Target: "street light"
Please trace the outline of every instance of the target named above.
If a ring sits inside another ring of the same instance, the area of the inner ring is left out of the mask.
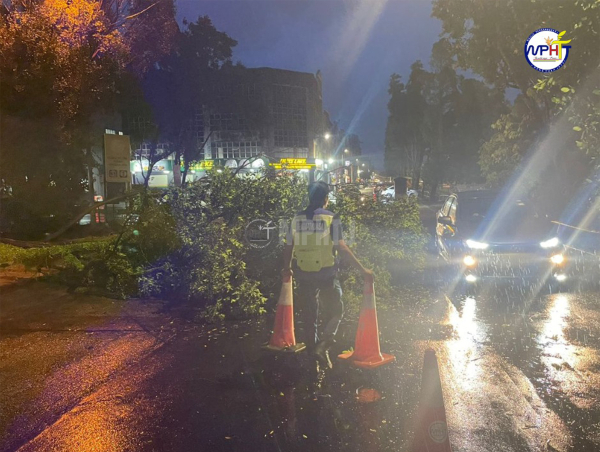
[[[313,144],[312,157],[315,158],[317,157],[317,141],[323,139],[328,142],[331,137],[331,133],[327,132],[322,135],[315,135],[313,139]],[[322,149],[320,149],[320,154],[322,154]]]
[[[348,153],[350,151],[348,149],[344,149],[344,153]]]
[[[334,161],[333,158],[329,158],[328,162],[329,164],[333,164]]]

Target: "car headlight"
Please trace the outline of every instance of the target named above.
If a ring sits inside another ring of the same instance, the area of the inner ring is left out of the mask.
[[[557,236],[546,241],[541,242],[540,245],[541,247],[545,249],[549,248],[553,248],[558,246],[560,242]]]
[[[563,254],[554,254],[556,255],[552,255],[550,259],[552,263],[559,265],[563,263],[564,262],[564,258]]]
[[[474,257],[469,255],[466,255],[463,260],[463,262],[466,266],[470,267],[475,265],[476,261]]]
[[[472,249],[483,250],[487,249],[489,246],[489,244],[472,240],[467,240],[466,243],[468,247]]]

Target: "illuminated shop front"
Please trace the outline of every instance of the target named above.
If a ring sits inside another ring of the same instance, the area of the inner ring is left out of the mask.
[[[245,177],[252,176],[260,172],[268,163],[267,159],[260,157],[254,157],[242,159],[211,159],[198,161],[190,165],[186,172],[185,164],[180,165],[176,165],[174,160],[170,159],[166,159],[160,160],[153,165],[152,170],[149,175],[148,186],[152,188],[165,188],[176,185],[176,181],[181,181],[184,173],[186,174],[186,182],[191,183],[200,179],[208,175],[210,171],[221,171],[226,168],[236,172],[241,177]],[[149,163],[148,159],[132,160],[130,163],[132,178],[133,185],[143,185],[146,177],[148,177]]]

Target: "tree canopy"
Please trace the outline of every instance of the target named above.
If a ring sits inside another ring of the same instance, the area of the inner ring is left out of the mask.
[[[494,134],[481,149],[480,167],[490,183],[502,183],[522,161],[532,145],[547,134],[551,125],[562,119],[572,122],[572,131],[566,131],[568,140],[561,152],[564,160],[575,159],[573,151],[581,148],[588,159],[595,160],[600,153],[598,146],[600,92],[598,83],[600,72],[600,56],[596,50],[600,37],[600,5],[597,1],[581,0],[517,1],[435,0],[433,4],[433,16],[441,20],[443,27],[442,38],[450,52],[451,58],[458,67],[478,75],[486,82],[499,90],[514,89],[517,94],[510,112],[500,117],[494,124]],[[549,74],[540,73],[526,64],[523,53],[524,42],[531,33],[544,26],[565,32],[565,38],[570,39],[572,48],[567,63],[560,69]]]
[[[490,135],[490,125],[505,107],[502,93],[492,89],[481,81],[457,74],[448,58],[443,57],[448,54],[440,51],[440,46],[435,46],[432,53],[432,71],[427,71],[420,60],[413,63],[408,81],[405,85],[398,74],[391,75],[389,88],[390,100],[388,104],[389,116],[386,131],[386,143],[385,154],[386,168],[394,174],[412,177],[415,182],[422,178],[429,187],[433,197],[439,183],[452,181],[477,182],[481,178],[477,162],[477,156],[480,146]]]
[[[31,216],[44,215],[68,216],[82,197],[89,182],[90,148],[99,143],[106,123],[118,123],[119,87],[123,87],[122,79],[128,73],[139,75],[171,48],[176,25],[172,0],[155,3],[145,0],[115,0],[111,1],[89,0],[18,0],[3,3],[0,13],[0,77],[2,84],[0,99],[2,150],[0,157],[0,177],[2,187],[29,208]]]
[[[228,76],[227,72],[239,70],[240,66],[234,67],[232,63],[233,48],[237,45],[236,41],[223,32],[217,30],[208,16],[201,16],[194,22],[184,21],[182,30],[177,33],[173,49],[145,74],[143,80],[144,99],[149,103],[156,130],[156,139],[169,144],[174,151],[177,163],[183,160],[189,163],[200,159],[204,138],[204,129],[200,135],[194,118],[202,114],[202,108],[212,106],[216,101],[218,94],[215,89],[219,81]],[[132,118],[125,118],[130,123]],[[182,180],[185,182],[186,171]]]

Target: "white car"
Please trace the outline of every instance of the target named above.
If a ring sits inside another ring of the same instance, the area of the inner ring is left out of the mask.
[[[407,192],[407,196],[410,198],[417,198],[418,196],[418,191],[413,189],[408,189]]]
[[[394,199],[395,197],[395,186],[391,186],[381,192],[381,195],[383,199]],[[417,198],[418,196],[418,191],[413,189],[408,189],[407,192],[407,196],[410,198]]]
[[[381,196],[384,198],[395,198],[395,186],[390,186],[381,192]]]

